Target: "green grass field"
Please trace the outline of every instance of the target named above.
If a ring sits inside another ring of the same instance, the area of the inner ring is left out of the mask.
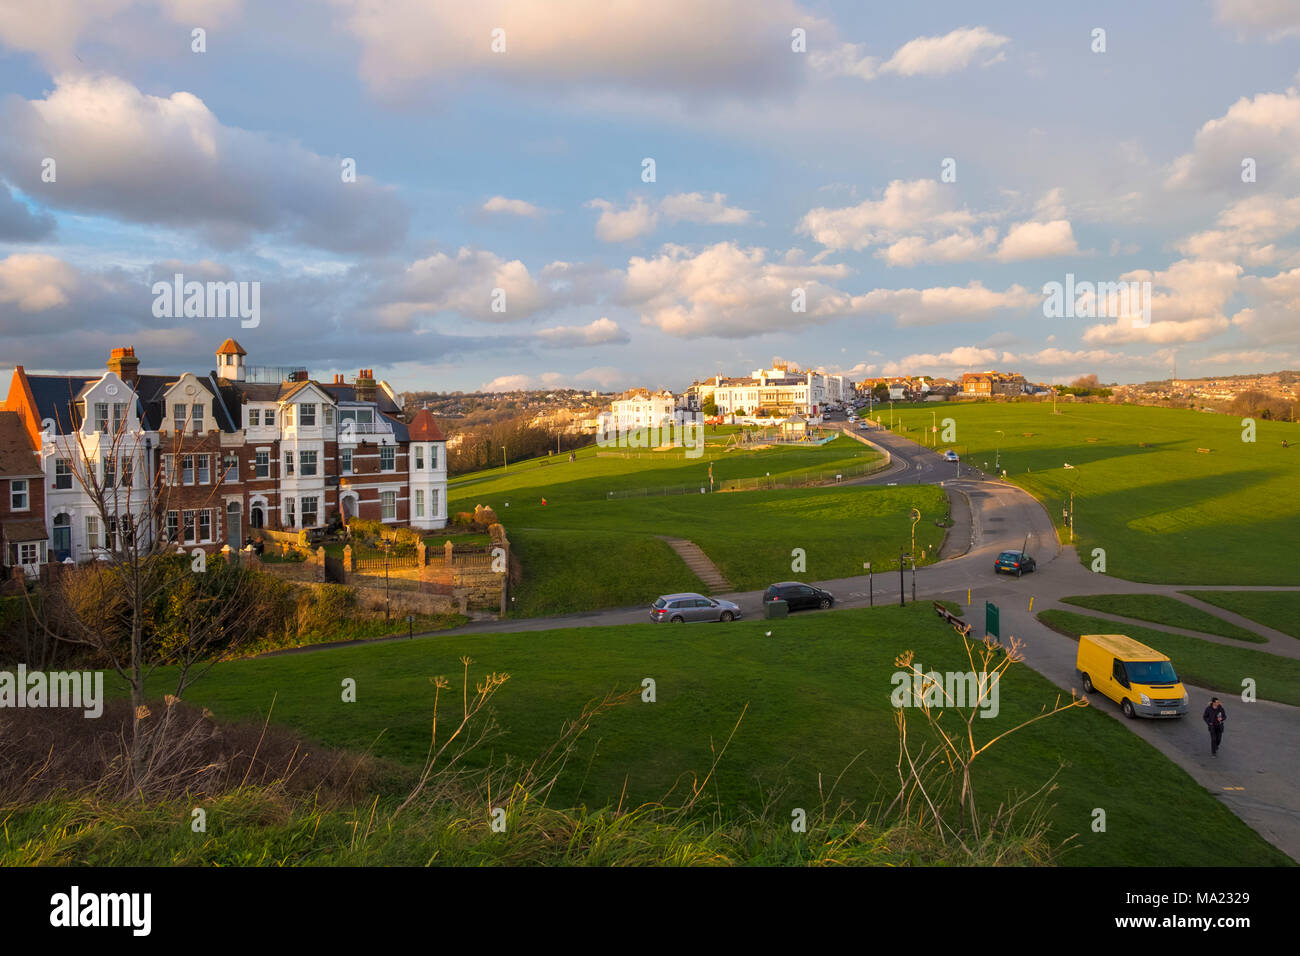
[[[1062,602],[1094,610],[1100,610],[1130,618],[1256,643],[1266,643],[1266,639],[1254,633],[1171,597],[1160,595],[1109,594],[1080,596],[1062,598]]]
[[[896,655],[912,649],[925,669],[968,670],[960,639],[925,603],[910,606],[804,614],[779,622],[754,621],[668,629],[651,624],[496,635],[457,635],[232,663],[214,671],[187,694],[190,704],[208,706],[222,719],[262,719],[275,698],[274,719],[328,745],[364,749],[409,765],[419,765],[429,745],[433,676],[447,675],[459,689],[462,654],[474,658],[471,680],[491,670],[511,675],[494,701],[495,718],[509,733],[473,760],[531,759],[552,742],[586,703],[612,690],[641,688],[644,677],[656,681],[656,702],[634,700],[603,716],[579,745],[549,802],[558,807],[682,800],[692,774],[703,777],[734,728],[735,734],[711,781],[707,805],[725,819],[772,804],[774,819],[788,819],[792,808],[819,808],[822,797],[850,799],[861,812],[896,788],[897,734],[890,697]],[[1001,742],[976,764],[975,783],[983,811],[991,812],[1013,792],[1028,794],[1064,765],[1049,810],[1053,843],[1077,833],[1078,847],[1062,860],[1077,865],[1276,865],[1287,861],[1176,766],[1116,722],[1088,709],[1073,709],[1026,728]],[[1053,705],[1059,691],[1041,676],[1019,665],[1001,683],[999,714],[974,721],[981,741]],[[1131,783],[1135,766],[1162,781],[1160,801],[1153,801]],[[1108,810],[1108,832],[1093,833],[1090,824],[1096,806]],[[344,677],[356,680],[357,701],[346,705],[339,694]],[[449,714],[459,709],[459,693],[452,692]],[[922,734],[919,715],[908,724]]]
[[[677,488],[688,482],[707,484],[710,462],[716,482],[772,476],[780,482],[812,471],[828,474],[880,460],[877,452],[851,439],[840,438],[824,446],[725,451],[725,436],[710,436],[707,456],[691,460],[680,450],[627,457],[597,456],[594,449],[584,449],[576,461],[498,469],[449,486],[450,512],[469,511],[477,504],[491,505],[504,524],[524,566],[524,580],[515,592],[514,615],[552,614],[649,602],[662,593],[703,590],[703,586],[658,536],[686,538],[700,546],[737,590],[752,590],[786,579],[824,580],[861,574],[865,560],[881,568],[897,567],[899,546],[912,547],[911,508],[923,514],[915,529],[918,564],[932,563],[945,533],[935,522],[949,511],[943,490],[927,486],[880,488],[847,485],[715,493],[627,495],[632,491]]]
[[[1038,497],[1057,524],[1063,543],[1070,539],[1061,514],[1072,490],[1075,494],[1075,542],[1082,562],[1091,565],[1093,548],[1104,548],[1108,573],[1130,580],[1190,584],[1299,584],[1294,542],[1300,534],[1300,424],[1258,421],[1255,443],[1242,441],[1241,419],[1232,416],[1150,407],[1059,402],[1057,416],[1048,403],[949,403],[895,409],[895,423],[908,428],[907,437],[922,438],[934,418],[942,429],[945,417],[953,420],[956,439],[937,448],[954,447],[967,462],[991,469],[998,457],[1010,480]]]
[[[1216,591],[1185,591],[1189,596],[1225,609],[1296,638],[1300,638],[1300,592],[1262,592]]]
[[[1038,619],[1056,631],[1075,638],[1082,634],[1115,633],[1119,631],[1169,657],[1179,677],[1227,697],[1242,693],[1243,679],[1254,679],[1258,698],[1300,706],[1300,660],[1282,657],[1261,651],[1226,645],[1188,636],[1173,634],[1133,625],[1118,625],[1113,621],[1057,610],[1039,612]]]

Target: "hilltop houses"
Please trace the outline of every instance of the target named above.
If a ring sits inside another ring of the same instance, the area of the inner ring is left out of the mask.
[[[249,369],[244,348],[229,338],[217,350],[215,371],[142,375],[133,347],[113,348],[103,373],[96,375],[36,375],[17,365],[0,416],[0,485],[6,496],[0,515],[5,567],[69,560],[80,562],[116,551],[119,535],[159,532],[179,545],[213,550],[240,547],[251,527],[290,531],[322,527],[335,514],[427,529],[446,526],[446,441],[427,409],[406,424],[392,392],[364,368],[351,383],[338,374],[331,383],[312,380],[304,370]]]

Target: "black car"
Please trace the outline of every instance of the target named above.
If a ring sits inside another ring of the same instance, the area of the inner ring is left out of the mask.
[[[995,561],[994,566],[995,573],[1014,573],[1018,578],[1022,573],[1036,571],[1036,563],[1033,557],[1021,551],[1003,551]]]
[[[815,608],[828,609],[834,605],[834,596],[829,592],[800,582],[784,582],[771,585],[764,594],[763,599],[764,604],[778,599],[787,602],[790,611]]]

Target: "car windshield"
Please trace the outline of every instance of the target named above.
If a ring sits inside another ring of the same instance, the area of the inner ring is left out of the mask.
[[[1126,672],[1131,682],[1145,685],[1156,684],[1168,684],[1177,683],[1178,679],[1170,661],[1131,661],[1125,663]]]

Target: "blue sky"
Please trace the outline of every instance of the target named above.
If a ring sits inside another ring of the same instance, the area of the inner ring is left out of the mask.
[[[134,344],[145,370],[207,369],[219,341],[236,336],[255,365],[305,365],[320,377],[370,367],[398,388],[666,386],[679,389],[698,376],[745,373],[778,357],[855,376],[1009,368],[1052,382],[1090,373],[1118,382],[1164,377],[1175,359],[1183,377],[1300,367],[1300,4],[1279,0],[1090,4],[1086,11],[1028,2],[899,4],[734,0],[425,3],[418,0],[86,0],[0,7],[0,370],[94,370],[113,346]],[[181,272],[189,279],[261,283],[261,320],[155,317],[151,284]],[[1151,325],[1138,327],[1129,316],[1045,318],[1042,289],[1072,273],[1078,282],[1150,281]],[[343,159],[356,160],[356,182],[340,176]],[[642,181],[643,159],[655,160],[655,181]]]

